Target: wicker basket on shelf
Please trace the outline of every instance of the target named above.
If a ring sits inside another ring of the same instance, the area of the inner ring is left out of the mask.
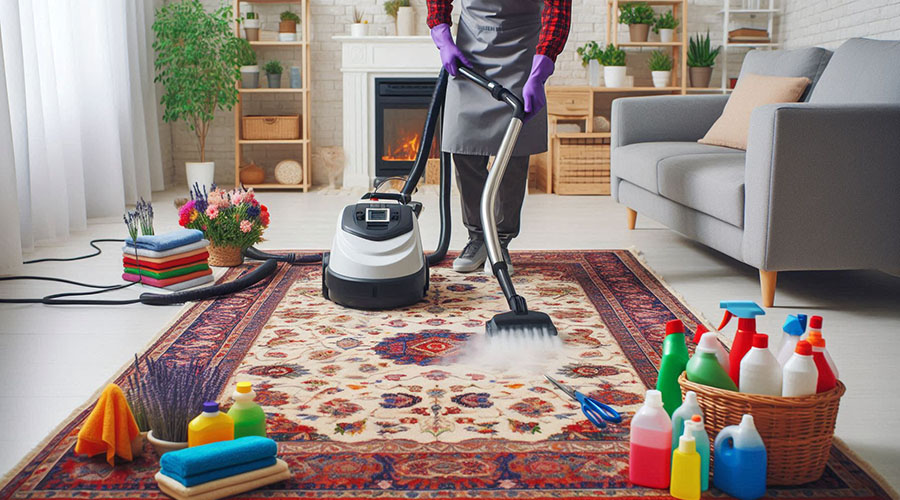
[[[836,387],[830,391],[804,397],[777,397],[729,391],[688,381],[684,373],[679,377],[682,393],[694,391],[704,415],[705,429],[714,438],[724,427],[739,424],[744,413],[754,416],[754,423],[766,446],[767,458],[767,485],[798,485],[820,479],[829,457],[840,400],[846,389],[839,380]]]
[[[209,254],[208,261],[208,265],[218,267],[233,267],[241,265],[243,261],[242,249],[237,246],[220,246],[210,242],[207,249]]]
[[[287,115],[265,116],[248,115],[242,117],[242,138],[246,140],[295,140],[300,138],[301,129],[299,115]]]

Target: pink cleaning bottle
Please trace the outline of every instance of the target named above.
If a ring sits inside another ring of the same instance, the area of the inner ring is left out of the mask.
[[[645,403],[631,420],[630,429],[630,446],[629,477],[631,482],[636,485],[662,489],[670,487],[670,470],[672,454],[671,443],[672,424],[668,414],[663,407],[662,394],[656,390],[648,390],[646,394]]]

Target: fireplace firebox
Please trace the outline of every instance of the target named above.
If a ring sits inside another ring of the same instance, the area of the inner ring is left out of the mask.
[[[376,179],[399,176],[406,176],[410,171],[421,143],[423,129],[437,78],[375,78],[375,171]],[[429,158],[440,158],[441,120],[439,120]]]

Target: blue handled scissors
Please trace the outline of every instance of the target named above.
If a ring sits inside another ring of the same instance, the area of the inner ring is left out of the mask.
[[[582,412],[593,425],[601,429],[606,427],[606,422],[616,423],[620,423],[622,419],[621,415],[611,407],[579,392],[568,386],[562,384],[550,376],[544,375],[552,384],[572,398],[580,403]]]

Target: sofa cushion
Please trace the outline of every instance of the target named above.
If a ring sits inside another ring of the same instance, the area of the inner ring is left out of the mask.
[[[809,102],[826,104],[857,103],[900,103],[900,62],[900,41],[889,41],[855,38],[847,41],[836,50],[810,97]]]
[[[769,76],[796,77],[806,77],[811,81],[810,85],[799,101],[807,101],[832,56],[832,51],[819,47],[809,47],[795,50],[754,50],[747,53],[740,70],[739,79],[748,74],[753,74]]]
[[[693,154],[670,157],[659,162],[658,171],[660,194],[668,199],[696,210],[738,227],[743,227],[744,205],[745,153],[738,152],[711,154]]]
[[[644,142],[613,148],[612,155],[612,176],[626,180],[655,194],[660,194],[657,170],[659,163],[665,159],[685,155],[699,155],[721,153],[743,154],[743,152],[729,148],[701,144],[694,142]]]

